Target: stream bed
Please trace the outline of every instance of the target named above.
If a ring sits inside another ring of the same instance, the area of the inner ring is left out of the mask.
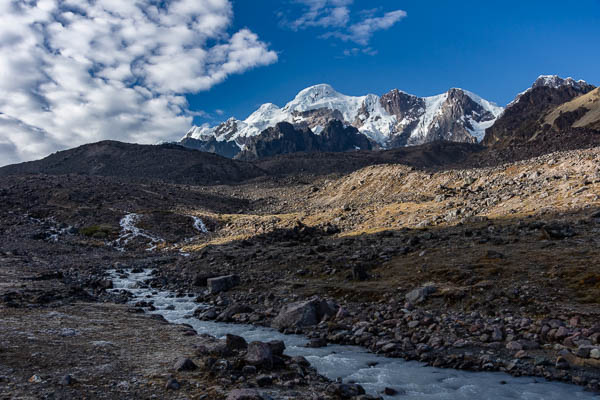
[[[150,314],[160,314],[169,322],[177,324],[190,324],[199,334],[205,333],[218,337],[222,337],[229,333],[244,337],[248,342],[259,341],[281,340],[285,342],[287,355],[294,356],[299,355],[304,356],[319,373],[333,380],[340,378],[345,382],[354,382],[363,386],[368,393],[380,395],[385,387],[391,387],[405,393],[394,397],[383,396],[387,399],[433,399],[456,400],[460,399],[497,400],[509,399],[544,400],[599,399],[597,395],[585,391],[578,386],[546,381],[539,378],[516,378],[500,372],[473,372],[429,367],[419,362],[385,357],[373,354],[360,347],[340,345],[329,345],[323,348],[307,348],[303,346],[309,341],[305,337],[296,335],[285,335],[273,329],[248,325],[202,321],[192,317],[194,310],[205,305],[196,303],[194,297],[175,297],[174,293],[152,289],[145,282],[152,277],[152,269],[137,273],[128,272],[124,274],[110,271],[113,282],[113,291],[126,290],[132,294],[131,302],[143,301],[152,302],[156,310]]]

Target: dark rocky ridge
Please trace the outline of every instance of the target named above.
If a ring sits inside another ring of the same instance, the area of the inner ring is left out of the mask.
[[[253,166],[213,154],[190,149],[175,144],[151,145],[141,145],[110,141],[102,141],[55,153],[41,160],[12,165],[0,168],[0,176],[44,173],[52,175],[74,174],[96,176],[110,176],[133,179],[165,180],[172,183],[209,184],[241,181],[264,175],[264,172]]]
[[[185,147],[201,151],[220,155],[227,158],[235,158],[241,151],[240,147],[233,141],[218,141],[215,137],[211,137],[206,140],[202,140],[191,138],[185,138],[178,143]]]
[[[577,82],[562,84],[555,86],[543,85],[540,77],[534,84],[532,88],[522,94],[510,105],[506,109],[493,126],[487,129],[482,144],[498,148],[525,144],[543,129],[543,117],[557,107],[593,90],[595,87],[584,82]]]
[[[245,149],[236,158],[244,160],[254,160],[284,154],[303,152],[309,153],[318,152],[343,152],[357,150],[371,150],[373,146],[367,137],[359,133],[355,127],[346,127],[338,120],[333,120],[328,122],[321,134],[315,135],[309,128],[299,128],[289,123],[283,122],[265,130],[258,136],[250,138]]]

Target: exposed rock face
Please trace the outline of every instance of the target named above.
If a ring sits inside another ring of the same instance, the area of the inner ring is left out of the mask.
[[[593,90],[595,87],[583,81],[575,81],[571,78],[563,79],[556,76],[541,76],[534,83],[531,88],[521,94],[509,105],[493,126],[487,129],[483,144],[488,146],[501,147],[523,144],[536,137],[542,130],[545,123],[543,119],[557,107]],[[575,116],[564,115],[567,121],[558,121],[558,128],[563,129],[569,126],[579,118]]]
[[[299,112],[300,111],[293,112],[293,119],[301,121],[297,125],[301,127],[306,127],[310,129],[315,133],[319,133],[330,121],[334,120],[343,121],[344,117],[340,111],[324,107],[318,109]]]
[[[361,149],[366,150],[372,150],[372,145],[368,138],[360,133],[353,127],[344,127],[339,120],[331,120],[320,134],[316,136],[309,128],[298,128],[286,122],[279,123],[275,127],[266,129],[258,136],[251,138],[247,144],[246,149],[235,158],[244,160],[253,160],[283,154],[299,152],[341,152]]]
[[[447,93],[445,98],[438,111],[432,118],[430,123],[423,132],[423,136],[410,137],[407,144],[414,145],[441,140],[460,142],[475,143],[481,139],[480,134],[483,126],[487,126],[494,122],[496,117],[491,111],[487,110],[464,91],[460,89],[450,89]],[[425,125],[429,120],[426,119],[419,124]]]

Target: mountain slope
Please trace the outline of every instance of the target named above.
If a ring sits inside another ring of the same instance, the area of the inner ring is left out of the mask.
[[[338,120],[353,127],[383,148],[389,148],[427,143],[438,140],[443,140],[472,143],[482,140],[485,129],[492,125],[503,109],[472,93],[461,89],[452,89],[441,95],[422,98],[397,90],[392,91],[380,97],[373,94],[362,96],[348,96],[335,91],[330,85],[320,84],[305,89],[299,92],[294,99],[281,108],[271,103],[264,104],[244,121],[232,118],[223,123],[213,127],[206,125],[192,128],[182,140],[193,139],[204,141],[235,142],[241,149],[250,142],[249,138],[257,136],[267,128],[272,127],[281,122],[289,122],[301,128],[309,129],[315,134],[319,135],[329,121]]]
[[[544,124],[544,117],[557,107],[593,90],[595,87],[583,81],[576,81],[571,78],[563,79],[557,76],[540,76],[529,89],[518,95],[514,101],[510,103],[502,114],[493,125],[487,129],[482,143],[487,146],[502,147],[518,144],[523,144],[536,137],[541,131]]]
[[[241,181],[263,175],[263,171],[250,164],[225,158],[214,154],[206,153],[171,144],[156,145],[140,145],[111,141],[102,141],[55,153],[41,160],[6,166],[0,169],[0,176],[23,174],[44,174],[55,175],[72,174],[98,176],[114,176],[133,179],[152,179],[168,181],[172,183],[209,184]]]
[[[586,128],[596,130],[600,130],[600,88],[597,88],[592,91],[584,95],[578,97],[556,108],[544,118],[544,124],[549,125],[552,129],[557,131],[568,128]]]
[[[321,133],[317,135],[307,128],[299,128],[287,122],[280,122],[276,126],[265,129],[260,135],[252,137],[242,152],[236,158],[244,160],[255,160],[278,155],[302,152],[310,153],[315,152],[343,152],[357,150],[372,150],[372,145],[368,138],[360,133],[353,127],[345,127],[339,120],[330,120]]]

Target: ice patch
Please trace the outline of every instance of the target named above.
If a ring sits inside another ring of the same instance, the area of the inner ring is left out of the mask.
[[[159,243],[165,243],[164,239],[155,236],[137,227],[136,224],[141,216],[135,213],[131,213],[124,216],[120,221],[121,231],[121,235],[113,243],[120,251],[124,251],[124,246],[128,244],[132,240],[138,237],[141,237],[150,240],[150,247],[145,250],[152,251],[156,249]]]

